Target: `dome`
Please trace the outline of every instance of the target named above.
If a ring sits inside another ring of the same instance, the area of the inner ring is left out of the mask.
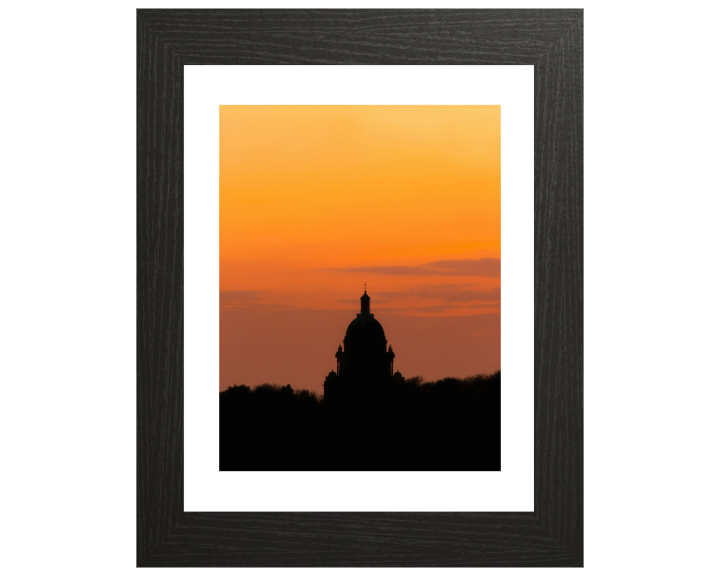
[[[385,351],[386,340],[383,327],[371,314],[358,314],[355,320],[350,323],[347,329],[344,341],[345,347],[345,351],[366,350],[378,350]]]
[[[356,383],[363,382],[367,383],[389,381],[392,377],[392,368],[395,355],[392,351],[386,351],[387,342],[383,327],[370,311],[370,298],[366,292],[361,297],[361,311],[347,328],[344,340],[344,350],[338,348],[336,355],[339,381]]]
[[[371,352],[385,352],[385,348],[387,341],[381,324],[374,317],[370,312],[370,298],[366,292],[360,297],[361,305],[361,311],[348,327],[344,341],[345,347],[345,352],[360,352],[364,353]]]

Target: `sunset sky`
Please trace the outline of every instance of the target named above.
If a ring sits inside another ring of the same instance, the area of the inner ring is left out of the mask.
[[[220,390],[234,384],[287,383],[321,393],[324,378],[335,366],[335,351],[359,309],[364,282],[371,297],[371,311],[382,324],[396,354],[395,367],[406,376],[421,375],[427,380],[496,371],[500,366],[500,106],[220,106]]]

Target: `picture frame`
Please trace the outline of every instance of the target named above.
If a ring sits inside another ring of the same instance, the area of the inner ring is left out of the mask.
[[[583,10],[264,10],[137,10],[137,565],[144,567],[338,566],[409,567],[453,566],[498,567],[583,566]],[[534,299],[535,506],[533,512],[373,512],[299,513],[184,512],[183,502],[183,65],[309,65],[386,64],[419,65],[533,65],[535,78]]]

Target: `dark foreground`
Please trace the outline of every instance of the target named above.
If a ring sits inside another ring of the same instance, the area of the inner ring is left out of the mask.
[[[264,385],[252,390],[246,386],[235,386],[220,393],[220,469],[226,471],[465,471],[500,470],[500,372],[463,379],[450,378],[430,383],[421,383],[418,378],[378,385],[367,383],[348,397],[329,402],[305,391],[294,392],[290,386],[283,387]]]

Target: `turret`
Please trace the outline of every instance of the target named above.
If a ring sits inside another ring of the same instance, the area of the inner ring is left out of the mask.
[[[340,371],[340,367],[341,361],[343,357],[342,345],[339,345],[336,353],[335,356],[337,360],[337,374],[339,375]]]
[[[360,297],[361,303],[361,314],[370,314],[370,298],[367,294],[366,292]]]

